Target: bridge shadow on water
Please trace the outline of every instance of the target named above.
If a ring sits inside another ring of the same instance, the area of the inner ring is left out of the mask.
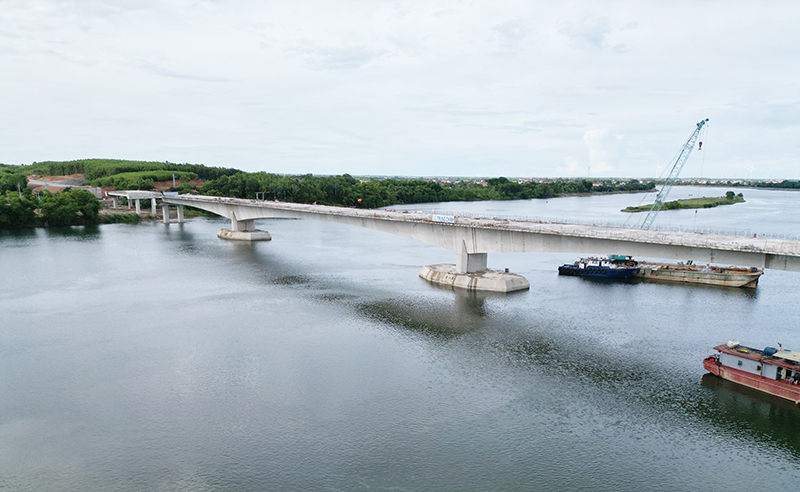
[[[646,416],[650,421],[667,422],[701,437],[711,428],[736,440],[752,440],[764,446],[778,448],[800,459],[800,410],[793,404],[702,374],[701,360],[697,359],[697,369],[674,364],[654,346],[651,350],[629,350],[594,342],[591,315],[576,319],[586,327],[564,330],[563,322],[529,307],[531,291],[507,294],[473,292],[438,286],[419,279],[429,289],[430,295],[418,289],[409,294],[377,289],[334,275],[314,273],[282,258],[279,251],[250,244],[232,244],[230,257],[238,277],[246,281],[292,291],[292,295],[337,306],[367,320],[411,334],[447,356],[450,351],[459,351],[458,361],[469,360],[473,370],[528,373],[530,378],[551,378],[602,408],[625,406],[626,410]],[[751,297],[756,296],[755,290],[718,287],[691,286],[697,288],[724,291],[725,295]],[[191,242],[191,234],[178,231],[178,237]],[[206,255],[219,254],[219,245],[213,245]],[[674,288],[688,288],[677,283]],[[652,355],[663,359],[654,361]],[[583,282],[596,280],[574,279]]]
[[[475,331],[486,325],[488,316],[486,305],[487,300],[505,297],[504,293],[476,292],[446,288],[431,284],[433,289],[452,292],[452,298],[432,298],[420,296],[389,299],[379,299],[359,302],[355,307],[356,311],[368,319],[437,337],[454,337]]]
[[[708,426],[736,440],[752,440],[770,448],[778,448],[800,459],[800,410],[792,403],[754,391],[749,391],[710,375],[702,376],[701,359],[697,360],[698,369],[687,370],[670,364],[669,360],[653,363],[645,350],[620,351],[606,345],[589,342],[585,336],[563,333],[557,322],[539,318],[532,319],[493,309],[493,303],[508,301],[508,296],[454,291],[450,301],[405,297],[357,302],[353,306],[355,310],[370,319],[429,337],[430,341],[447,340],[448,344],[436,346],[435,350],[455,350],[469,352],[472,363],[489,371],[519,370],[533,377],[554,378],[561,385],[604,408],[625,407],[625,412],[641,415],[643,421],[667,422],[694,435],[705,435]]]

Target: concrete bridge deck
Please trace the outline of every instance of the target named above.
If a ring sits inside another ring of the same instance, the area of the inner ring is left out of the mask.
[[[437,215],[433,213],[423,213],[357,209],[352,208],[206,196],[181,195],[163,197],[164,203],[200,208],[231,219],[233,231],[254,231],[253,220],[268,218],[287,218],[323,220],[368,228],[403,236],[454,251],[458,254],[457,271],[461,273],[486,269],[486,254],[506,252],[570,252],[582,254],[617,254],[643,257],[716,263],[794,271],[800,271],[800,241],[773,238],[733,236],[692,232],[679,232],[585,225]]]

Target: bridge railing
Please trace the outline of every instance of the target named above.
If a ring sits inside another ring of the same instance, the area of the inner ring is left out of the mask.
[[[480,220],[549,224],[584,225],[609,228],[630,229],[636,227],[624,222],[592,219],[578,219],[574,218],[515,215],[506,215],[488,214],[440,209],[396,209],[389,207],[378,209],[344,209],[337,207],[338,211],[326,212],[335,215],[366,215],[379,212],[389,212],[407,214],[410,220],[435,221],[434,216],[450,216]],[[800,236],[791,234],[759,233],[749,228],[743,229],[693,227],[665,224],[657,224],[650,227],[651,231],[713,234],[718,235],[765,239],[773,239],[795,241],[800,241]],[[225,203],[246,203],[258,206],[264,206],[270,202],[261,200],[203,196],[184,197],[196,201],[218,202]],[[271,202],[277,204],[286,209],[301,209],[310,205],[287,202]]]
[[[546,224],[556,224],[585,225],[601,227],[630,229],[637,227],[621,221],[608,221],[592,219],[578,219],[574,218],[513,215],[502,215],[435,209],[431,211],[417,209],[413,210],[385,208],[381,210],[412,214],[426,214],[445,215],[475,219],[498,220],[504,220],[518,222],[528,222]],[[800,241],[800,235],[771,233],[758,233],[749,228],[743,229],[722,228],[718,227],[690,227],[667,224],[659,224],[650,226],[650,230],[669,232],[699,233],[731,236],[764,238]]]

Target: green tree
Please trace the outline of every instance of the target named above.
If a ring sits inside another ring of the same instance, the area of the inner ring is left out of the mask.
[[[0,194],[1,194],[7,191],[17,191],[26,189],[28,181],[25,175],[21,173],[15,173],[8,170],[3,170],[0,173]]]
[[[16,191],[9,191],[0,196],[0,229],[16,228],[23,227],[33,227],[37,225],[38,219],[35,211],[38,206],[38,200],[29,192],[20,194]]]
[[[99,222],[99,215],[100,203],[90,191],[67,189],[58,195],[46,192],[40,198],[41,219],[45,226],[60,226],[90,224],[95,224]]]

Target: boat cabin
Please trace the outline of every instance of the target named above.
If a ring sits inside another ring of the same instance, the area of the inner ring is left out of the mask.
[[[800,352],[788,350],[778,350],[768,347],[762,350],[742,346],[737,344],[732,347],[730,343],[713,348],[719,352],[718,360],[721,365],[729,367],[755,375],[778,381],[782,381],[794,384],[800,384]]]

